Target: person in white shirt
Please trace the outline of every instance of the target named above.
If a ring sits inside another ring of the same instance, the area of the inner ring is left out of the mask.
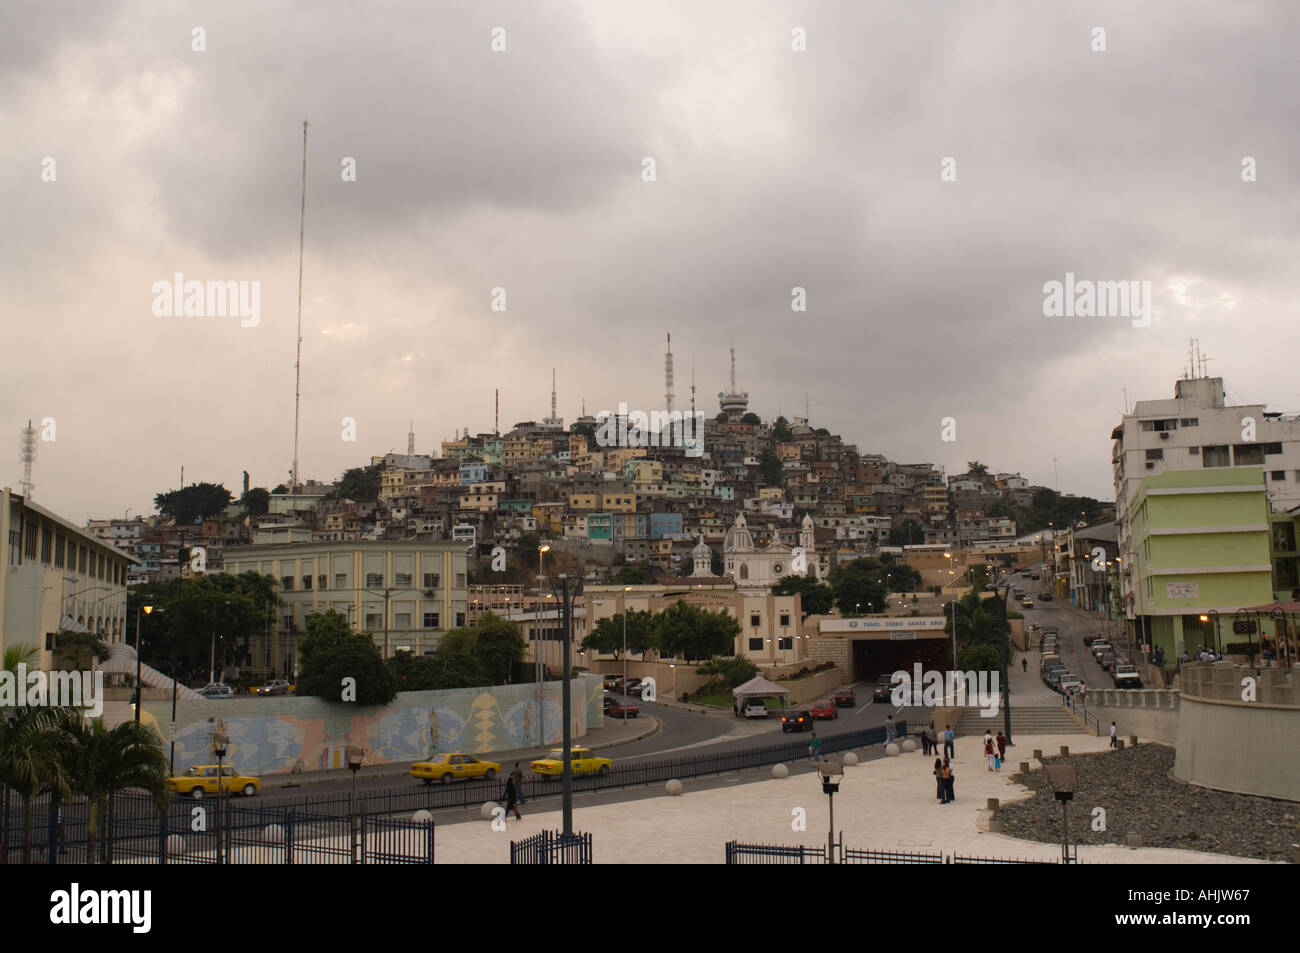
[[[1112,722],[1109,730],[1110,746],[1112,749],[1117,747],[1117,727],[1115,722]]]

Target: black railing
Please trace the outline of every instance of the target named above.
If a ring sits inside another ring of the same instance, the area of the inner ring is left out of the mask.
[[[579,832],[570,835],[544,830],[521,841],[510,841],[510,864],[592,864],[592,834]]]
[[[1056,864],[1060,860],[1041,860],[982,857],[970,855],[845,848],[841,839],[834,847],[834,864],[884,864],[895,865],[918,864]],[[827,846],[748,844],[732,841],[725,844],[725,864],[827,864]]]

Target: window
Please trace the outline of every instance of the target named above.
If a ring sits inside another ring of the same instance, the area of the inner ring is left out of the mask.
[[[1278,470],[1274,471],[1270,471],[1270,480],[1277,482],[1286,480],[1286,474],[1284,470]]]
[[[423,574],[423,588],[430,589],[437,589],[440,585],[440,574],[427,572]]]
[[[1178,420],[1175,418],[1168,419],[1148,420],[1141,421],[1141,429],[1146,432],[1162,432],[1176,430],[1178,426]]]
[[[311,575],[304,575],[302,578],[302,589],[309,592],[312,588],[313,578]]]
[[[1229,457],[1229,449],[1227,445],[1208,445],[1202,447],[1202,462],[1204,468],[1217,467],[1226,467],[1231,465]]]
[[[1190,418],[1181,418],[1179,421],[1179,425],[1183,427],[1194,427],[1199,425],[1199,419],[1194,417]]]
[[[1147,460],[1158,460],[1163,459],[1163,449],[1145,450],[1145,456]]]
[[[1191,455],[1200,455],[1200,447],[1193,446],[1188,448],[1188,453]]]
[[[282,589],[285,591],[292,591],[294,588],[294,577],[290,576],[286,576],[281,578]]]
[[[319,589],[323,590],[327,589],[328,577],[326,574],[320,574],[317,579],[317,584]]]
[[[347,588],[347,573],[335,573],[334,589],[343,589]]]
[[[439,613],[435,612],[427,612],[423,614],[423,628],[434,629],[439,628]]]
[[[789,626],[790,622],[790,615],[787,613],[780,613],[780,625],[784,627],[785,626]]]
[[[57,534],[54,539],[53,564],[56,568],[62,568],[64,565],[64,549],[65,541],[62,534]]]
[[[382,629],[383,625],[383,618],[381,613],[367,613],[365,616],[365,626],[367,630],[371,630]]]
[[[791,650],[793,647],[793,641],[792,637],[783,637],[778,640],[778,648],[781,650]]]
[[[378,587],[383,585],[383,577],[381,573],[366,573],[366,586],[371,587]]]
[[[748,641],[748,647],[749,651],[762,651],[764,643],[763,638],[750,638]]]
[[[750,625],[754,627],[759,627],[761,624],[761,618],[760,614],[756,613],[751,613],[750,620]]]
[[[410,573],[399,573],[395,573],[395,585],[401,587],[410,587],[412,577]]]
[[[456,588],[464,588],[466,584],[466,578],[464,573],[457,573],[455,577],[455,584]]]
[[[51,561],[52,555],[52,540],[53,538],[52,529],[48,527],[43,527],[41,533],[41,539],[40,558],[41,562],[48,565]]]
[[[1259,444],[1238,444],[1233,447],[1234,466],[1241,466],[1262,465],[1264,456],[1264,446]]]
[[[411,613],[396,613],[395,616],[394,627],[400,629],[407,629],[411,628]]]
[[[456,627],[460,628],[465,625],[465,612],[456,612]]]

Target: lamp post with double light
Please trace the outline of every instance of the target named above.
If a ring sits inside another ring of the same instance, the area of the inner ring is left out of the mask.
[[[838,792],[840,782],[844,772],[843,765],[838,762],[827,760],[817,761],[816,766],[822,781],[823,793],[827,794],[829,805],[829,818],[827,852],[827,864],[835,864],[834,853],[835,843],[833,809],[833,795]]]
[[[348,744],[345,749],[347,765],[352,774],[352,782],[350,804],[352,843],[352,858],[354,863],[358,863],[360,859],[358,855],[360,816],[356,806],[356,790],[357,778],[364,758],[365,750],[360,746],[353,744]]]
[[[224,772],[224,759],[228,752],[228,736],[215,731],[212,736],[212,750],[218,762],[218,773],[217,777],[218,797],[216,830],[217,838],[217,861],[219,865],[225,863],[223,846],[223,817],[227,784]]]

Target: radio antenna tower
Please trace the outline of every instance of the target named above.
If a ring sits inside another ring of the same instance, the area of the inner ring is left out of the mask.
[[[305,199],[308,123],[305,119],[302,124],[303,132],[302,177],[300,215],[300,242],[297,320],[296,355],[295,366],[295,401],[294,446],[290,491],[292,495],[298,493],[299,477],[300,388],[300,375],[302,331],[303,254],[305,230]]]
[[[36,457],[36,442],[35,431],[29,418],[27,426],[21,431],[20,446],[20,459],[23,465],[23,478],[21,484],[21,488],[24,499],[30,499],[31,493],[34,486],[32,482],[32,467]]]
[[[665,397],[666,409],[671,413],[674,407],[673,378],[673,358],[671,350],[671,334],[667,333],[667,350],[665,356]]]

